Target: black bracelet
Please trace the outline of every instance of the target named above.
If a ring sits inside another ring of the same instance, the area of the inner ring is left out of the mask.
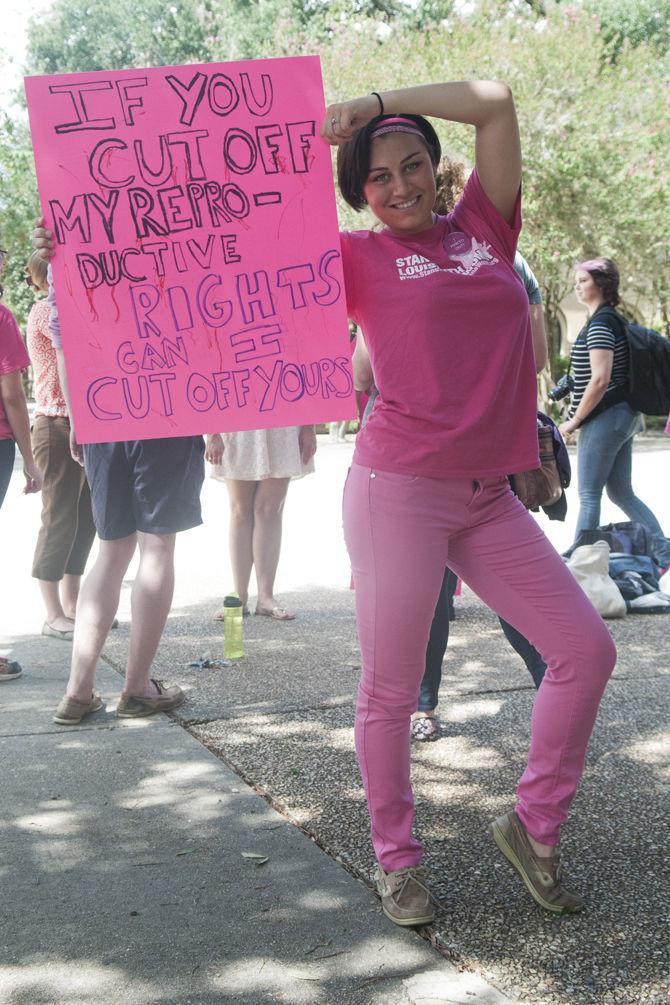
[[[384,105],[381,96],[378,92],[374,91],[369,93],[373,95],[378,99],[380,107],[379,115],[384,115]]]

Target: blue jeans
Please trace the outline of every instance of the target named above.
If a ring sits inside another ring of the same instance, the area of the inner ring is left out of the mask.
[[[656,560],[662,566],[670,565],[670,545],[655,515],[635,494],[632,487],[632,457],[634,436],[643,428],[641,415],[624,402],[611,407],[583,426],[578,438],[578,490],[580,505],[575,538],[583,530],[593,530],[599,526],[602,493],[604,488],[610,500],[624,512],[629,520],[643,524],[651,532]]]
[[[432,623],[426,652],[425,671],[421,682],[418,705],[418,711],[433,711],[437,706],[442,674],[442,666],[449,639],[449,607],[452,601],[457,579],[455,575],[450,569],[446,568]],[[500,617],[500,623],[505,636],[524,662],[532,677],[535,687],[539,688],[546,669],[546,664],[538,652],[527,639]]]
[[[15,441],[12,439],[4,439],[0,441],[0,507],[2,506],[11,477],[13,470],[15,455]]]

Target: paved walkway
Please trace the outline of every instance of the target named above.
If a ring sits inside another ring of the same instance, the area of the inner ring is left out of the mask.
[[[156,673],[189,688],[189,700],[177,717],[120,723],[113,714],[127,640],[129,588],[123,591],[120,629],[111,636],[98,685],[109,706],[82,728],[61,730],[49,720],[66,678],[70,645],[40,637],[39,602],[26,570],[3,582],[0,652],[10,650],[25,664],[25,677],[0,693],[0,736],[4,753],[0,962],[0,1001],[15,1003],[261,1003],[273,1001],[368,1005],[525,1002],[531,1005],[667,1003],[667,893],[662,884],[668,819],[668,619],[638,616],[611,625],[622,656],[602,709],[584,781],[564,843],[572,874],[590,902],[588,915],[559,920],[539,913],[490,844],[484,826],[510,803],[523,762],[532,698],[531,681],[503,640],[494,618],[470,594],[461,598],[445,669],[442,740],[416,749],[414,760],[417,820],[441,908],[431,936],[443,953],[385,921],[367,886],[373,864],[351,733],[358,660],[347,566],[339,525],[339,491],[351,448],[320,444],[317,475],[291,486],[280,585],[282,598],[301,612],[291,625],[252,617],[245,623],[247,656],[228,670],[195,670],[187,666],[197,655],[221,655],[221,631],[211,617],[227,584],[223,487],[209,481],[204,492],[206,524],[180,541],[175,605],[156,662]],[[0,552],[15,570],[27,569],[37,524],[38,501],[18,498],[16,481],[0,517]],[[647,445],[635,459],[641,493],[670,527],[670,502],[659,478],[670,454],[661,442]],[[569,543],[571,527],[549,526],[560,548]]]
[[[17,1005],[113,1003],[195,1005],[278,1002],[395,1005],[443,1002],[510,1005],[510,1001],[472,974],[462,974],[416,934],[397,929],[381,917],[375,897],[177,723],[163,716],[138,722],[117,721],[112,703],[77,729],[58,729],[49,719],[66,681],[69,646],[46,639],[19,639],[12,648],[28,670],[24,679],[3,687],[0,726],[4,769],[0,786],[4,811],[0,834],[3,852],[0,951],[0,1001]],[[122,681],[109,666],[101,666],[99,684],[105,696],[117,695]]]

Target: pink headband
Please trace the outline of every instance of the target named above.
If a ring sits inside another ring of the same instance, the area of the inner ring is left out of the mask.
[[[399,132],[417,135],[426,143],[426,138],[422,132],[412,120],[402,117],[397,117],[385,118],[373,131],[369,140],[391,133],[395,133]]]

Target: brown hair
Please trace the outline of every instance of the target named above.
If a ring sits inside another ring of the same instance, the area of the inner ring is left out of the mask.
[[[362,210],[366,203],[363,193],[363,188],[370,172],[370,154],[373,132],[388,118],[396,119],[398,116],[377,116],[364,127],[353,134],[352,138],[338,148],[337,160],[338,183],[343,198],[356,211]],[[441,146],[435,130],[423,116],[403,114],[401,118],[409,120],[418,128],[427,147],[433,165],[436,169],[441,157]]]
[[[601,293],[606,304],[615,307],[621,302],[618,290],[620,279],[618,267],[614,261],[608,258],[598,257],[578,264],[575,268],[588,272]]]
[[[436,176],[436,200],[434,208],[439,215],[447,215],[452,212],[462,193],[466,182],[465,165],[446,156],[441,159]]]
[[[31,254],[26,265],[26,270],[28,274],[33,281],[37,288],[42,289],[47,285],[47,277],[48,263],[45,259],[41,257],[40,252],[36,251]]]

